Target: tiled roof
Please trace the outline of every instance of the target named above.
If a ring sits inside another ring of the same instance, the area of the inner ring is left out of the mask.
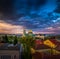
[[[57,45],[60,44],[60,42],[58,42],[58,41],[54,39],[50,39],[51,42]]]
[[[51,48],[46,45],[42,44],[37,44],[35,47],[36,50],[45,49],[49,49]]]
[[[43,44],[43,40],[35,40],[35,43],[38,44]]]

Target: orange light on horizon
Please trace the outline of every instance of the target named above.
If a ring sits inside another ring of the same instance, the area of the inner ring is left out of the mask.
[[[0,24],[0,33],[4,33],[13,34],[18,34],[23,32],[23,26],[15,25],[14,25],[7,23],[3,22],[1,23]]]

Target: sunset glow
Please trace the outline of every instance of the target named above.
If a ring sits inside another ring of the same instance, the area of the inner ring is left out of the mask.
[[[6,0],[7,1],[3,0],[4,1],[1,0],[0,3],[1,4],[0,7],[1,5],[0,10],[0,33],[16,34],[24,33],[23,32],[23,30],[26,29],[26,31],[31,30],[35,33],[52,34],[60,34],[60,7],[59,0],[32,0],[34,1],[30,0],[29,1],[25,0],[10,0],[8,1]]]

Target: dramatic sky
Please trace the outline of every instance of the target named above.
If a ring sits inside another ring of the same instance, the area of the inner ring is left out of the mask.
[[[49,34],[60,34],[60,0],[0,0],[0,33],[16,34],[23,33],[23,29],[26,29],[27,31],[31,29],[31,31],[32,29],[34,33],[38,33]]]

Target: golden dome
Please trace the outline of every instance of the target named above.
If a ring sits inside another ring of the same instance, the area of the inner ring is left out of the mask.
[[[32,30],[29,30],[28,33],[32,33]]]

